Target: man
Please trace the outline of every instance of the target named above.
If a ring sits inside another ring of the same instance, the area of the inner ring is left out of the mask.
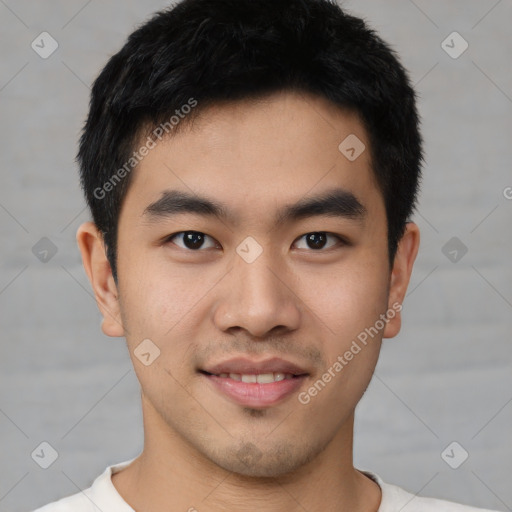
[[[273,511],[471,511],[471,507],[414,495],[352,465],[354,410],[370,382],[383,338],[393,338],[400,330],[402,305],[419,245],[419,228],[408,220],[415,208],[422,156],[415,97],[406,73],[388,46],[359,19],[348,15],[329,0],[185,0],[142,25],[110,60],[94,84],[89,114],[79,145],[80,178],[94,220],[79,227],[77,238],[85,267],[103,317],[103,333],[125,338],[141,388],[145,436],[143,452],[136,458],[107,468],[86,491],[45,506],[40,511]]]

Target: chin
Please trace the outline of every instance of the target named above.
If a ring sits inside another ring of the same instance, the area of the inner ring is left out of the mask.
[[[213,459],[211,460],[224,469],[241,476],[256,478],[274,478],[287,475],[295,471],[315,458],[322,450],[311,447],[308,450],[297,445],[287,444],[261,449],[252,443],[248,442],[241,445],[239,449],[231,449],[225,452],[217,460]]]

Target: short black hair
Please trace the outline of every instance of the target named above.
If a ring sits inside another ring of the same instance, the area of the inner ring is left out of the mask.
[[[406,72],[395,53],[363,20],[344,12],[334,0],[184,0],[155,14],[132,33],[120,51],[112,56],[93,84],[89,112],[80,140],[77,158],[82,186],[95,223],[102,234],[114,278],[117,283],[116,260],[117,226],[122,203],[139,156],[135,146],[146,137],[146,148],[163,133],[161,126],[171,136],[193,120],[196,115],[211,105],[245,99],[253,99],[281,91],[296,91],[317,95],[358,114],[368,133],[373,174],[384,199],[387,217],[389,261],[391,265],[409,217],[415,208],[423,158],[415,93]]]

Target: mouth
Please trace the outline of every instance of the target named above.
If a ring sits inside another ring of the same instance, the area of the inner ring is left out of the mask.
[[[278,359],[274,359],[263,362],[257,363],[242,359],[237,359],[205,369],[199,369],[198,373],[204,377],[215,393],[235,404],[253,408],[267,408],[279,404],[302,387],[310,374],[305,370],[289,362]]]
[[[198,369],[202,372],[224,378],[228,377],[250,383],[258,382],[251,379],[258,378],[269,380],[272,374],[272,381],[278,381],[309,374],[307,370],[292,362],[277,357],[259,361],[248,359],[244,357],[239,357]],[[240,375],[240,379],[236,378]]]
[[[251,383],[266,384],[299,378],[308,375],[306,374],[299,374],[299,375],[288,373],[277,372],[253,374],[249,373],[245,374],[235,373],[223,373],[215,374],[200,370],[200,373],[205,375],[228,379],[245,383]]]

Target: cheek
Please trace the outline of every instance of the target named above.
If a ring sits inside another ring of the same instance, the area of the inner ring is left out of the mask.
[[[179,337],[179,333],[185,323],[188,316],[193,309],[197,299],[193,290],[186,293],[182,292],[178,293],[172,282],[167,285],[164,281],[150,282],[146,281],[130,290],[125,290],[125,296],[129,299],[123,303],[123,322],[127,327],[128,333],[127,338],[130,343],[135,343],[137,339],[149,338],[155,341],[162,349],[168,345],[168,340]]]
[[[321,272],[309,272],[300,277],[300,290],[298,294],[323,326],[327,335],[331,335],[340,340],[349,340],[356,336],[361,330],[372,325],[387,308],[387,299],[388,289],[387,268],[376,260],[364,265],[354,257],[354,263],[341,265],[337,268],[330,269],[329,273]]]
[[[160,339],[170,332],[174,327],[193,307],[199,298],[202,290],[199,286],[202,280],[197,278],[197,269],[180,267],[171,264],[164,259],[159,251],[136,251],[125,248],[124,257],[119,259],[118,268],[120,287],[120,294],[123,299],[123,310],[130,333]]]
[[[172,400],[179,400],[181,386],[177,386],[176,382],[184,368],[189,366],[190,354],[189,332],[187,328],[187,322],[194,309],[194,304],[197,303],[196,290],[188,288],[187,293],[181,288],[182,283],[169,277],[165,279],[156,272],[151,275],[139,266],[139,273],[132,272],[129,279],[124,281],[124,286],[121,292],[125,300],[122,304],[123,321],[127,328],[126,340],[135,371],[144,391],[152,403],[156,404],[164,395]]]
[[[387,311],[387,267],[379,268],[376,261],[373,267],[362,265],[347,266],[322,279],[318,276],[309,276],[310,283],[302,279],[303,293],[310,289],[307,304],[315,314],[313,318],[313,331],[318,337],[315,343],[322,344],[322,350],[325,356],[326,365],[306,392],[306,399],[315,396],[314,401],[318,410],[331,410],[335,403],[336,413],[331,416],[334,424],[347,414],[356,405],[370,382],[379,355],[384,324],[380,316]],[[314,282],[318,283],[316,287],[312,286]]]
[[[208,290],[213,289],[222,276],[219,272],[208,273],[200,271],[197,266],[175,266],[155,259],[151,261],[149,257],[138,260],[126,258],[124,269],[120,268],[120,294],[123,299],[122,308],[123,322],[127,329],[126,339],[135,366],[141,366],[134,358],[134,352],[142,340],[149,339],[157,346],[160,352],[157,360],[138,377],[149,383],[154,377],[158,382],[153,371],[167,369],[174,375],[181,375],[191,368],[194,354],[197,349],[193,344],[196,339],[200,339],[201,328],[206,325],[210,306]],[[128,272],[122,271],[129,268]]]

